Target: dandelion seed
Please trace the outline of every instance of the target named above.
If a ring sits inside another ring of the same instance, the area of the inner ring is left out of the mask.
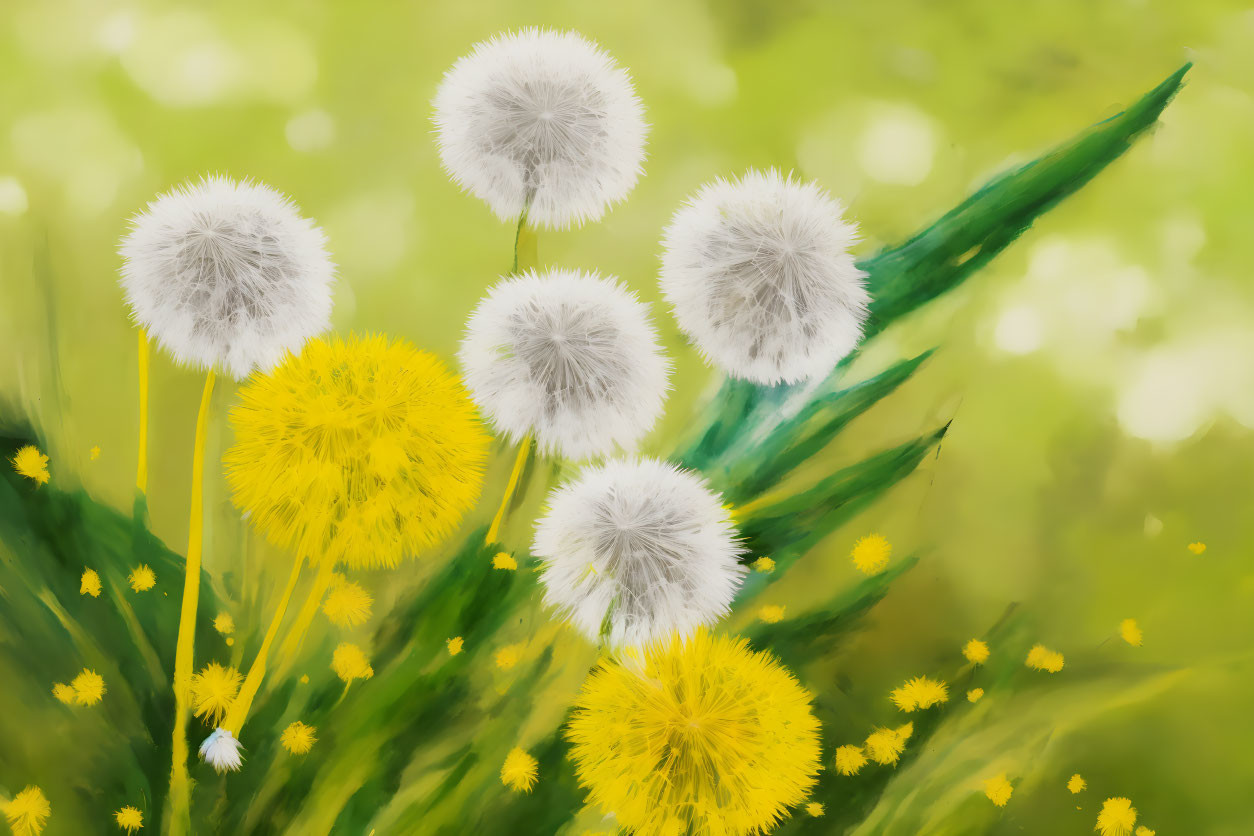
[[[357,645],[349,643],[340,643],[334,651],[331,668],[342,681],[349,683],[356,679],[369,679],[375,674],[364,652]]]
[[[660,285],[680,325],[706,359],[733,376],[765,385],[792,383],[825,375],[860,342],[869,300],[862,273],[849,251],[857,239],[856,226],[843,218],[841,205],[814,183],[803,184],[775,171],[748,171],[739,181],[718,180],[704,187],[676,212],[664,234]]]
[[[640,177],[647,126],[630,77],[606,52],[577,33],[528,28],[480,42],[447,72],[433,101],[440,157],[447,172],[462,189],[485,201],[501,220],[515,219],[525,211],[529,222],[557,229],[599,219],[609,206],[623,200]]]
[[[860,538],[855,544],[851,553],[851,557],[856,568],[866,575],[873,575],[879,573],[887,566],[891,553],[891,545],[883,536],[876,534],[872,534]]]
[[[224,612],[218,614],[215,618],[213,624],[215,630],[221,634],[228,635],[235,630],[235,622],[230,614]]]
[[[209,663],[200,672],[192,676],[190,684],[193,709],[196,717],[205,721],[207,725],[219,726],[238,694],[243,678],[240,672],[234,667],[225,667],[216,663]]]
[[[32,445],[25,445],[17,450],[11,461],[14,468],[18,474],[34,481],[39,485],[47,484],[50,479],[48,468],[49,457],[41,453],[38,448]]]
[[[129,574],[128,579],[130,585],[134,592],[139,592],[146,591],[152,589],[156,582],[156,577],[155,573],[149,566],[141,564],[137,567]]]
[[[806,805],[806,812],[812,817],[821,817],[825,814],[825,809],[823,804],[815,802],[812,802]]]
[[[450,656],[456,656],[462,652],[464,645],[464,639],[460,636],[447,639],[446,642],[448,652]]]
[[[75,689],[69,685],[62,683],[55,683],[52,688],[52,693],[55,698],[62,703],[67,705],[72,704],[76,699]]]
[[[90,460],[94,461],[99,458],[102,449],[98,446],[94,446],[90,449],[89,454]]]
[[[216,728],[202,743],[199,749],[199,756],[210,764],[218,774],[224,774],[228,771],[237,771],[242,764],[241,745],[230,731],[222,728]]]
[[[580,785],[588,788],[589,801],[616,815],[619,827],[638,833],[722,832],[726,836],[743,836],[768,830],[811,793],[820,767],[819,725],[810,708],[810,696],[771,654],[751,651],[744,639],[713,637],[702,629],[685,641],[676,638],[651,647],[630,664],[605,659],[585,682],[566,732]]]
[[[1137,812],[1129,799],[1120,797],[1106,799],[1098,816],[1095,829],[1099,831],[1102,836],[1132,836],[1137,816]]]
[[[865,744],[866,751],[872,761],[882,765],[891,765],[897,763],[913,730],[912,723],[895,729],[881,727],[874,730],[868,737]]]
[[[99,597],[102,591],[102,584],[99,574],[93,569],[85,569],[82,574],[80,582],[80,595],[89,595],[94,598]]]
[[[936,681],[926,677],[917,677],[907,681],[902,687],[892,690],[891,697],[892,702],[901,710],[908,713],[920,709],[926,709],[938,704],[946,703],[949,699],[946,682]]]
[[[1034,669],[1046,671],[1050,673],[1058,673],[1064,666],[1064,658],[1062,654],[1048,649],[1042,645],[1038,644],[1032,647],[1026,659],[1026,665]]]
[[[1201,542],[1189,543],[1187,547],[1194,555],[1201,555],[1207,548],[1206,544]]]
[[[361,586],[337,574],[322,608],[329,620],[338,627],[352,627],[364,623],[371,617],[373,600],[369,593]]]
[[[842,745],[835,750],[835,767],[838,774],[845,776],[856,775],[866,763],[867,759],[862,748],[854,745]]]
[[[990,657],[990,650],[986,642],[976,639],[972,639],[966,643],[963,649],[963,655],[969,662],[979,665],[984,663]]]
[[[15,836],[40,836],[51,813],[51,805],[38,786],[28,785],[3,806],[8,823]]]
[[[295,721],[287,726],[281,734],[280,741],[283,746],[289,753],[299,755],[309,753],[317,739],[315,735],[316,728],[305,724],[299,721]]]
[[[550,493],[547,513],[537,524],[532,553],[543,561],[544,601],[593,642],[603,640],[618,648],[682,637],[725,616],[746,571],[737,559],[742,551],[721,500],[697,474],[654,459],[613,461],[585,469],[576,479]]]
[[[493,556],[493,568],[504,570],[517,570],[517,562],[512,556],[504,552],[500,552]]]
[[[758,612],[758,616],[761,621],[768,624],[772,624],[777,623],[783,620],[785,613],[785,607],[778,605],[768,605],[760,608]]]
[[[496,652],[494,659],[496,666],[502,670],[508,670],[514,667],[520,659],[521,654],[519,645],[512,645],[501,649]]]
[[[76,703],[87,706],[92,706],[100,702],[106,693],[106,689],[103,678],[93,670],[85,669],[73,679],[70,684],[74,691]]]
[[[1086,789],[1087,784],[1083,777],[1078,773],[1071,776],[1066,785],[1067,789],[1073,794],[1078,794]]]
[[[775,561],[769,557],[761,557],[754,561],[751,565],[754,570],[760,573],[771,573],[775,568]]]
[[[1119,630],[1122,638],[1129,645],[1138,647],[1143,645],[1143,633],[1136,620],[1131,618],[1121,621]]]
[[[977,688],[967,691],[967,698],[970,703],[978,702],[984,695],[984,689],[980,688]]]
[[[540,273],[530,271],[495,285],[472,313],[458,354],[471,395],[494,427],[515,443],[534,435],[539,451],[575,460],[631,448],[651,429],[661,412],[668,388],[669,364],[645,306],[616,280],[575,270],[551,269]]]
[[[1011,798],[1013,791],[1012,786],[1004,774],[984,781],[984,793],[993,804],[998,807],[1004,807]]]
[[[114,817],[118,827],[130,833],[137,831],[143,827],[143,816],[140,810],[132,806],[125,806],[114,812]]]
[[[522,749],[516,747],[509,752],[505,760],[500,773],[502,783],[513,791],[526,793],[530,791],[536,782],[538,773],[538,761]]]

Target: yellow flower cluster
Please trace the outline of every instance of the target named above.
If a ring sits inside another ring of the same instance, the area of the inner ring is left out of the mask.
[[[87,706],[93,706],[101,701],[106,692],[105,684],[102,676],[90,669],[84,669],[68,685],[61,683],[54,684],[52,691],[54,697],[64,704],[75,704]]]
[[[1042,670],[1053,674],[1061,671],[1064,666],[1064,658],[1061,653],[1051,650],[1038,643],[1030,649],[1026,659],[1026,665],[1036,670]]]

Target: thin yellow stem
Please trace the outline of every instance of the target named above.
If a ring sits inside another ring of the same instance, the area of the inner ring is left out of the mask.
[[[303,558],[297,557],[293,562],[292,570],[283,593],[256,657],[251,666],[239,694],[233,702],[221,727],[229,731],[237,738],[265,675],[269,651],[278,632],[297,582],[303,562]]]
[[[137,490],[142,494],[146,494],[148,475],[148,420],[149,380],[149,341],[145,330],[141,326],[138,330],[138,371],[139,393],[139,428],[137,466]]]
[[[322,600],[334,577],[334,561],[323,560],[320,565],[307,598],[296,619],[282,643],[276,655],[275,672],[278,677],[285,676],[295,659],[305,636],[315,617]]]
[[[215,381],[215,374],[212,369],[207,373],[196,425],[189,520],[189,536],[184,587],[177,639],[174,670],[175,717],[172,746],[172,766],[170,786],[170,834],[185,834],[190,826],[190,781],[188,773],[188,754],[187,729],[190,706],[190,681],[192,675],[195,625],[199,594],[203,532],[203,486],[204,452],[211,398]]]
[[[499,542],[499,532],[507,514],[508,508],[512,501],[531,452],[532,446],[532,438],[529,433],[520,443],[517,456],[506,487],[504,495],[485,538],[485,543],[490,544]]]

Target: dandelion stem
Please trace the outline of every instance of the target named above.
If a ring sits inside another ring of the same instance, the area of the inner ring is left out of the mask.
[[[296,585],[303,562],[300,556],[294,560],[290,575],[283,593],[256,657],[251,666],[239,693],[221,726],[237,738],[265,675],[268,655],[290,602],[291,597]]]
[[[527,224],[528,211],[525,209],[520,215],[516,232],[513,266],[510,273],[515,275],[527,269],[533,269],[538,267],[538,241],[536,230]]]
[[[139,493],[146,494],[148,475],[148,411],[149,389],[149,344],[146,330],[141,327],[138,331],[138,374],[139,396],[139,425],[136,486]]]
[[[190,828],[190,785],[187,762],[188,758],[187,729],[190,700],[189,690],[193,667],[193,650],[200,581],[203,531],[203,487],[204,453],[210,405],[216,375],[211,368],[207,373],[198,415],[195,434],[189,524],[189,536],[184,587],[177,638],[174,672],[175,717],[172,746],[172,768],[170,786],[170,834],[185,834]]]
[[[290,668],[327,590],[330,586],[334,577],[334,561],[322,560],[307,598],[300,610],[295,621],[283,641],[276,655],[275,666],[275,674],[280,677],[284,676]]]
[[[512,470],[500,505],[494,517],[485,539],[485,543],[490,544],[499,542],[499,531],[504,522],[510,506],[515,495],[523,473],[529,460],[533,445],[530,433],[520,442],[517,456]]]

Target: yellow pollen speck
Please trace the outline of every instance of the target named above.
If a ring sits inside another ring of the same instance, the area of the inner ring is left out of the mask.
[[[299,755],[309,753],[317,739],[315,735],[316,728],[305,724],[299,721],[295,721],[286,727],[280,736],[280,742],[289,753]]]
[[[464,641],[461,636],[446,639],[446,645],[450,656],[456,656],[462,652],[464,645]]]
[[[885,538],[878,534],[872,534],[860,538],[855,544],[851,553],[851,557],[857,569],[867,575],[872,575],[881,571],[887,566],[891,553],[891,545]]]
[[[1042,670],[1051,673],[1058,673],[1064,666],[1064,658],[1062,654],[1048,649],[1042,645],[1038,644],[1031,648],[1025,662],[1027,666],[1037,670]]]
[[[85,569],[81,576],[80,587],[80,594],[85,595],[89,595],[94,598],[100,596],[102,589],[101,579],[95,569]]]
[[[106,689],[103,678],[94,671],[89,669],[84,669],[70,684],[75,693],[75,701],[81,705],[91,706],[100,702],[106,692]]]
[[[90,461],[91,460],[93,461],[99,458],[101,452],[101,448],[97,445],[92,447],[89,452]]]
[[[774,560],[769,557],[761,557],[754,561],[751,565],[754,570],[761,573],[769,573],[773,571],[776,565]]]
[[[1077,794],[1085,790],[1087,783],[1079,773],[1076,773],[1071,776],[1066,785],[1067,789],[1073,794]]]
[[[510,645],[500,650],[495,654],[494,658],[496,666],[503,670],[509,670],[517,664],[520,658],[520,647],[517,645]]]
[[[771,624],[780,622],[784,618],[785,610],[785,606],[775,605],[768,605],[760,608],[758,612],[758,617],[765,623]]]
[[[984,793],[995,806],[1004,807],[1012,797],[1013,787],[1004,774],[984,781]]]
[[[815,802],[812,802],[806,805],[806,812],[812,817],[823,817],[825,810],[823,804]]]
[[[976,639],[971,639],[964,647],[962,652],[965,658],[969,661],[977,665],[982,664],[990,657],[990,650],[986,642]]]
[[[1099,831],[1102,836],[1131,836],[1136,822],[1137,812],[1129,799],[1121,797],[1107,798],[1098,816],[1095,829]]]
[[[924,709],[947,702],[949,698],[946,682],[933,680],[927,677],[916,677],[908,681],[900,687],[892,691],[890,698],[895,705],[902,711],[909,713],[919,709]]]
[[[133,591],[138,592],[146,591],[152,589],[156,582],[156,576],[154,571],[147,565],[141,564],[132,571],[128,577],[128,580]]]
[[[53,696],[59,701],[64,704],[72,704],[75,700],[75,690],[70,686],[63,683],[55,683],[52,689]]]
[[[1195,542],[1188,544],[1187,548],[1195,555],[1201,555],[1207,548],[1206,544],[1201,542]]]
[[[235,623],[232,616],[228,613],[223,612],[218,614],[215,618],[213,624],[216,631],[224,635],[228,635],[235,630]]]
[[[493,558],[493,568],[507,570],[517,570],[517,562],[512,556],[504,552],[499,552]]]
[[[1136,620],[1129,618],[1122,621],[1119,628],[1120,634],[1123,640],[1130,645],[1140,647],[1143,643],[1143,633]]]
[[[340,679],[347,683],[359,678],[368,679],[372,677],[374,673],[365,654],[357,645],[349,643],[341,643],[334,652],[331,667]]]
[[[199,673],[192,675],[190,684],[193,710],[196,717],[203,719],[209,726],[219,726],[238,694],[243,678],[239,671],[233,667],[225,667],[216,663],[209,663]]]
[[[2,805],[8,824],[15,836],[37,836],[42,832],[47,820],[51,814],[51,805],[39,787],[31,785],[22,790],[8,802]]]
[[[970,703],[978,702],[984,695],[984,689],[980,688],[975,688],[967,692],[967,698]]]
[[[47,466],[49,461],[48,456],[44,455],[34,445],[26,445],[19,449],[11,460],[16,472],[23,476],[31,479],[39,485],[47,484],[50,478]]]
[[[852,745],[842,745],[835,750],[835,767],[838,774],[848,776],[857,774],[866,763],[867,759],[861,747]]]
[[[143,819],[142,812],[138,809],[129,805],[121,808],[114,813],[115,821],[119,827],[131,833],[143,827]]]
[[[512,790],[519,792],[529,792],[537,781],[538,769],[538,761],[522,749],[516,747],[509,752],[505,760],[500,773],[502,783]]]

